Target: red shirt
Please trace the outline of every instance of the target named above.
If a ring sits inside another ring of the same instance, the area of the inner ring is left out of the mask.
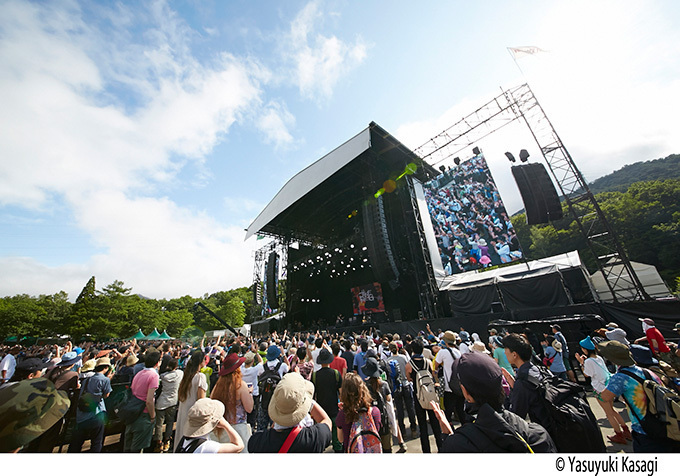
[[[655,327],[652,327],[646,330],[646,335],[649,346],[655,356],[659,352],[663,353],[670,352],[669,348],[666,344],[663,336],[659,330]],[[658,347],[658,349],[655,348],[652,343],[652,339],[656,340]]]
[[[343,376],[347,369],[347,362],[344,358],[337,356],[335,356],[333,362],[328,366],[331,368],[339,371],[341,375],[342,376]]]

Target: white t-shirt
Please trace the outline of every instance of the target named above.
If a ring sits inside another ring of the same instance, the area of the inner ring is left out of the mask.
[[[289,370],[289,369],[288,365],[284,362],[280,365],[279,372],[280,377],[283,377]],[[267,365],[268,368],[273,369],[277,366],[280,361],[281,360],[277,359],[272,361],[267,361],[265,365]]]
[[[16,360],[14,355],[8,353],[2,360],[0,363],[0,371],[7,370],[5,377],[6,381],[12,378],[15,371],[16,365]],[[0,378],[2,378],[2,373],[0,372]]]
[[[242,380],[247,384],[252,384],[253,388],[253,392],[252,394],[254,397],[259,395],[258,377],[264,372],[264,368],[262,363],[259,363],[250,367],[246,367],[244,363],[241,366]]]
[[[456,359],[460,358],[461,354],[458,349],[452,348],[446,347],[448,348],[442,348],[437,354],[435,360],[438,364],[443,366],[444,370],[444,387],[445,391],[450,392],[449,383],[451,379],[452,365],[455,360]]]
[[[463,354],[470,352],[469,346],[465,343],[460,343],[459,345],[460,353]]]
[[[591,378],[591,385],[596,392],[601,393],[606,388],[606,384],[609,374],[604,361],[599,355],[597,356],[587,358],[584,362],[583,373]]]
[[[213,441],[208,439],[200,445],[196,449],[193,453],[218,453],[219,450],[222,444],[217,441]],[[193,440],[193,439],[185,439],[183,443],[182,442],[182,447],[185,448],[189,446]],[[203,436],[204,438],[207,436]]]
[[[317,348],[311,351],[311,352],[313,364],[314,366],[313,371],[315,372],[321,369],[322,365],[317,363],[317,359],[320,352],[322,348]]]

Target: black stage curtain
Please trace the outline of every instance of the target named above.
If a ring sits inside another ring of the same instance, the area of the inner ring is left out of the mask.
[[[612,303],[601,303],[602,314],[608,322],[612,321],[616,323],[627,332],[629,341],[644,336],[639,318],[650,318],[654,320],[656,326],[667,340],[678,341],[678,334],[672,330],[675,324],[680,321],[680,301],[653,301],[651,302],[631,302],[614,304]]]
[[[555,273],[536,277],[498,283],[498,288],[502,296],[507,309],[515,311],[550,307],[567,306],[569,301],[559,275]]]
[[[473,287],[466,289],[450,291],[448,292],[451,308],[454,314],[462,313],[467,314],[483,314],[490,313],[492,303],[498,301],[498,293],[493,283],[485,286]]]

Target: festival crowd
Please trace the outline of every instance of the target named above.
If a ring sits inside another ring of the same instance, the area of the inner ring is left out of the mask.
[[[331,449],[338,453],[404,453],[407,449],[404,438],[419,439],[422,452],[584,452],[605,451],[604,440],[571,364],[578,364],[615,433],[610,442],[630,446],[634,452],[678,452],[678,440],[650,430],[648,386],[677,392],[680,352],[677,345],[667,341],[648,317],[640,320],[645,335],[631,343],[625,331],[613,323],[582,338],[577,349],[571,349],[557,323],[541,333],[526,329],[521,333],[503,333],[491,328],[486,342],[475,332],[427,329],[415,335],[382,334],[374,329],[360,333],[303,332],[229,337],[193,345],[177,341],[143,343],[132,341],[24,347],[18,345],[0,348],[0,452],[54,452],[56,447],[68,445],[68,453],[102,452],[107,428],[119,424],[122,452],[227,453],[320,453]],[[566,423],[558,419],[547,395],[554,391],[568,398],[573,421]],[[627,420],[613,405],[619,398],[628,405]],[[680,333],[680,322],[673,331]]]
[[[479,155],[443,172],[432,182],[425,184],[424,191],[443,265],[447,275],[493,266],[521,259],[522,255],[519,242],[483,156]]]

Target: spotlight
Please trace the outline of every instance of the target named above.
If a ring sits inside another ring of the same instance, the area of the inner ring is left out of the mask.
[[[350,248],[354,248],[354,244],[352,244],[351,243]]]
[[[368,262],[368,260],[369,259],[365,258],[364,257],[363,262]]]
[[[328,261],[325,263],[329,265],[332,263],[329,261]]]
[[[481,154],[481,150],[477,147],[474,147],[472,150],[474,155],[479,155]]]
[[[519,154],[521,163],[522,162],[527,162],[529,155],[530,155],[526,149],[521,149]]]
[[[442,164],[439,168],[439,169],[442,173],[443,175],[446,171],[446,167],[443,165]]]
[[[516,161],[516,160],[512,153],[508,152],[505,152],[506,157],[507,157],[510,162],[515,163]]]
[[[366,251],[367,249],[367,248],[365,245],[362,249],[362,251]]]
[[[456,166],[460,165],[460,159],[459,157],[455,157],[453,160]]]

